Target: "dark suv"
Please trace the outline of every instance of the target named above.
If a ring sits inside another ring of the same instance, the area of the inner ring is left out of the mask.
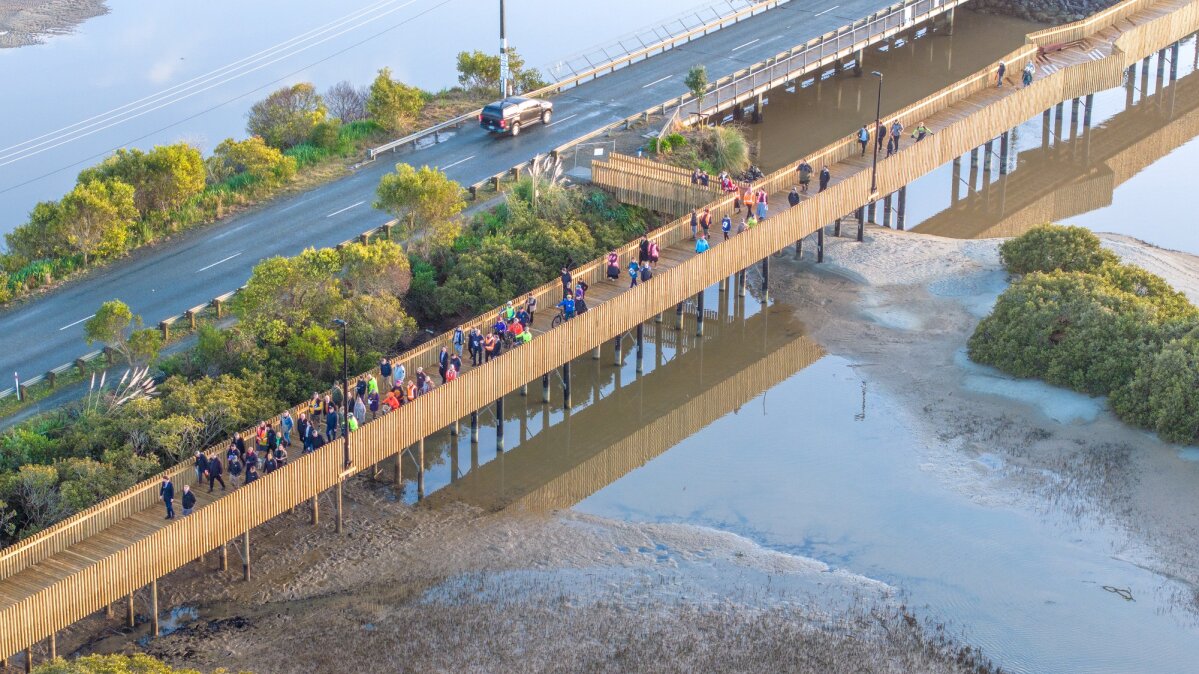
[[[479,117],[480,125],[491,133],[509,133],[513,136],[517,136],[525,126],[539,122],[547,124],[551,121],[553,104],[547,101],[522,97],[509,97],[484,107]]]

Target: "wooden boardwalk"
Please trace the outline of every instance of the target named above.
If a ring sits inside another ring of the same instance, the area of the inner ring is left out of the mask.
[[[240,539],[248,578],[252,528],[333,488],[339,492],[344,479],[394,457],[429,436],[494,403],[508,393],[562,366],[567,383],[571,360],[688,301],[700,292],[810,235],[822,236],[828,223],[886,195],[1062,101],[1121,84],[1125,67],[1199,29],[1199,0],[1128,0],[1086,21],[1029,36],[1029,43],[1006,57],[1012,80],[1027,60],[1037,58],[1038,48],[1065,42],[1065,48],[1048,50],[1039,60],[1042,71],[1030,88],[994,87],[993,71],[980,72],[887,118],[901,118],[909,130],[923,120],[935,134],[918,144],[906,139],[901,153],[880,162],[878,194],[870,194],[870,156],[862,157],[852,137],[837,142],[808,158],[817,169],[827,162],[834,178],[826,192],[809,195],[795,208],[785,209],[785,193],[795,181],[790,166],[760,182],[773,194],[768,222],[698,256],[693,251],[688,218],[653,232],[664,253],[653,280],[636,288],[603,282],[605,264],[601,259],[582,266],[574,274],[590,283],[590,311],[551,331],[547,323],[561,291],[557,280],[534,291],[540,302],[533,343],[509,351],[483,367],[469,368],[455,383],[438,388],[400,411],[380,417],[350,436],[351,467],[343,466],[340,445],[294,458],[288,467],[216,499],[201,491],[198,511],[190,517],[166,521],[157,495],[158,479],[149,480],[0,552],[0,657],[8,657],[47,639],[82,617],[102,609],[208,552]],[[416,366],[435,367],[437,350],[449,340],[446,334],[396,359],[414,373]],[[193,468],[184,465],[168,471],[178,488],[196,482]],[[731,209],[731,196],[712,203],[716,219]],[[484,328],[494,322],[494,310],[465,324]],[[624,264],[635,254],[635,242],[619,250]]]

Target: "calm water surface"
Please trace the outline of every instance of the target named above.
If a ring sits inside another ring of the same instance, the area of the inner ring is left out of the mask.
[[[456,440],[444,434],[426,443],[430,500],[460,499],[488,508],[577,509],[586,513],[639,522],[696,524],[734,533],[772,550],[818,560],[834,568],[888,583],[924,615],[944,622],[1011,672],[1191,672],[1199,638],[1194,614],[1176,606],[1180,585],[1141,568],[1122,533],[1074,512],[1071,495],[1053,507],[1009,494],[1000,499],[971,499],[992,489],[1004,469],[1001,458],[985,456],[976,461],[929,451],[895,402],[862,378],[847,360],[826,356],[804,333],[802,312],[776,302],[765,311],[752,297],[742,306],[709,289],[704,339],[694,339],[694,321],[688,316],[681,343],[670,311],[661,332],[651,323],[640,377],[630,339],[625,341],[621,366],[616,367],[611,343],[598,361],[586,356],[573,362],[573,411],[562,413],[559,379],[552,381],[552,405],[541,405],[540,381],[531,382],[528,396],[506,396],[505,451],[497,451],[493,409],[483,411],[480,444],[471,446],[466,428]],[[1131,589],[1137,600],[1130,603],[1102,589],[1105,584]]]
[[[119,146],[149,146],[186,139],[208,151],[227,136],[245,136],[245,114],[252,103],[276,87],[311,80],[321,90],[341,80],[368,85],[378,69],[387,65],[399,79],[433,91],[456,84],[455,54],[476,48],[490,53],[498,50],[498,2],[494,0],[349,0],[344,2],[263,0],[252,1],[148,2],[108,0],[110,14],[83,22],[72,35],[49,38],[45,44],[0,51],[0,72],[11,95],[0,114],[0,235],[21,224],[36,201],[59,197],[70,188],[78,171]],[[543,69],[594,46],[610,46],[615,40],[691,9],[709,7],[714,0],[657,0],[649,5],[631,0],[610,0],[600,3],[571,2],[567,13],[553,0],[511,0],[507,3],[509,43],[532,65]],[[164,104],[168,98],[136,111],[137,117],[111,126],[104,122],[70,143],[57,130],[208,74],[219,71],[191,90],[196,95]],[[46,135],[50,142],[17,162],[11,146]]]

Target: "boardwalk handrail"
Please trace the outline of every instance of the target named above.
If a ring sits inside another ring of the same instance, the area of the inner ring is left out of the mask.
[[[350,436],[353,469],[342,471],[340,451],[318,451],[298,458],[285,467],[204,506],[196,516],[182,518],[102,557],[85,563],[75,554],[61,562],[79,569],[45,586],[36,573],[25,576],[26,583],[10,587],[17,599],[8,598],[0,612],[0,624],[13,627],[0,632],[0,658],[13,653],[263,523],[455,421],[522,385],[697,293],[718,280],[746,268],[803,238],[869,199],[870,172],[862,170],[842,178],[825,191],[771,217],[765,225],[738,236],[732,245],[717,245],[702,255],[693,256],[644,284],[628,290],[534,340],[531,345],[505,352],[491,363],[462,373],[457,384],[438,387],[402,411],[381,416]],[[1107,57],[1063,68],[938,129],[936,134],[888,159],[879,175],[879,192],[887,195],[921,176],[1086,87],[1107,88],[1119,85],[1129,56],[1119,45],[1170,44],[1199,29],[1199,0],[1191,0],[1175,10],[1127,29]],[[965,99],[993,75],[989,67],[899,113],[911,120]],[[41,553],[62,549],[79,515],[50,528]],[[689,236],[689,218],[681,218],[652,234],[667,247]],[[400,360],[414,363],[448,342],[450,332],[406,354]],[[575,276],[594,279],[604,271],[602,258],[580,267]],[[834,157],[843,152],[848,136],[811,156]],[[1029,43],[1005,57],[1012,61],[1032,57],[1038,46]],[[560,288],[555,280],[533,291],[547,300]],[[790,165],[771,174],[766,182],[775,185],[790,177]],[[186,464],[166,472],[181,477],[195,474]],[[712,203],[716,212],[732,203],[731,195]],[[621,247],[622,257],[635,253],[636,241]],[[477,325],[489,320],[493,310],[467,323]],[[146,506],[156,503],[157,479],[148,481],[156,492]],[[28,567],[35,555],[22,556]]]
[[[1079,21],[1045,29],[1027,35],[1027,41],[1040,47],[1073,42],[1082,39],[1104,28],[1110,27],[1136,13],[1154,4],[1157,0],[1132,0],[1125,2],[1121,2]]]
[[[551,95],[607,72],[612,72],[619,67],[649,56],[658,51],[665,51],[683,41],[689,41],[696,35],[705,34],[714,28],[719,28],[729,21],[736,22],[777,5],[784,4],[791,0],[763,0],[750,6],[708,22],[680,34],[666,38],[648,46],[634,51],[548,85],[522,94],[529,97]],[[367,149],[368,159],[373,160],[381,153],[404,145],[475,120],[483,110],[480,108],[442,123],[418,131],[374,148]]]

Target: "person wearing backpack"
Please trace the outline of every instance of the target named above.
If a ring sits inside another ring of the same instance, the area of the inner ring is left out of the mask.
[[[227,456],[228,471],[231,477],[231,483],[236,487],[237,479],[242,475],[242,464],[237,454],[235,449],[231,448]]]
[[[217,482],[221,483],[222,491],[226,491],[226,486],[222,478],[223,470],[219,458],[215,457],[208,462],[207,473],[209,485],[209,493],[213,493],[214,485]]]
[[[640,281],[644,283],[653,278],[653,273],[651,267],[649,263],[646,263],[641,266],[640,273]]]
[[[730,233],[732,228],[732,221],[729,215],[727,213],[722,219],[721,225],[721,229],[725,240],[727,241],[730,237]]]
[[[615,282],[620,278],[621,272],[619,262],[619,256],[615,250],[608,252],[607,259],[607,278]]]
[[[658,241],[652,239],[649,244],[649,262],[652,264],[657,264],[660,257],[660,247]]]

